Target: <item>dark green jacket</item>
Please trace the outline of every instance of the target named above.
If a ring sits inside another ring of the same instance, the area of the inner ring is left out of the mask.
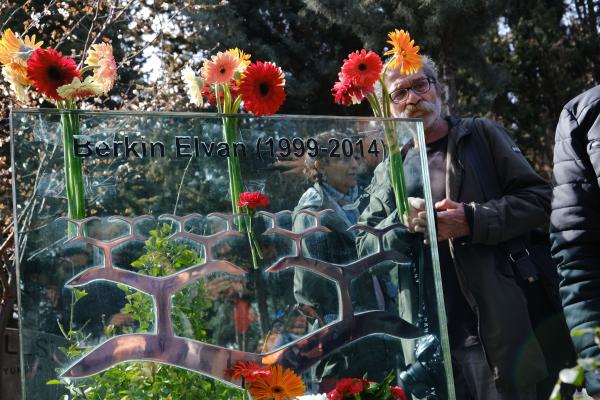
[[[524,296],[516,281],[507,255],[500,243],[524,234],[539,226],[547,223],[550,205],[550,186],[532,168],[503,128],[486,119],[477,119],[477,133],[470,131],[467,120],[458,120],[449,133],[447,153],[446,196],[452,200],[469,204],[474,209],[474,217],[472,234],[469,240],[461,239],[450,240],[450,248],[462,292],[478,318],[480,339],[483,345],[488,363],[500,387],[511,388],[517,386],[532,385],[545,377],[547,373],[544,358],[539,345],[533,333]],[[396,219],[396,207],[387,169],[389,164],[383,163],[377,168],[370,190],[370,201],[359,222],[379,227],[387,226]],[[483,134],[490,148],[481,149],[483,157],[491,157],[497,176],[489,179],[497,179],[504,196],[499,199],[486,202],[475,172],[462,152],[463,141],[470,134]],[[400,280],[400,306],[407,305],[406,314],[415,309],[415,301],[410,282],[405,284]],[[389,232],[385,238],[386,245],[402,248],[407,248],[405,231],[395,230]],[[359,238],[359,253],[371,251],[373,244],[372,236],[366,235]]]
[[[559,265],[559,271],[562,278],[560,290],[567,322],[571,329],[588,329],[600,327],[600,86],[596,86],[573,99],[563,108],[556,130],[556,138],[554,150],[554,184],[551,221],[552,254]],[[600,347],[595,342],[593,333],[572,338],[580,357],[600,360]],[[586,389],[590,395],[600,394],[600,371],[588,371],[586,375]]]

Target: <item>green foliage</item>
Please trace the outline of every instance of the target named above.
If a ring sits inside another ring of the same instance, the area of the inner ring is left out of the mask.
[[[585,373],[588,371],[597,371],[600,367],[600,362],[594,358],[577,359],[577,366],[561,370],[556,384],[552,392],[549,400],[583,400],[590,397],[585,397],[578,392],[585,386]],[[589,334],[593,334],[595,343],[600,346],[600,328],[589,328],[585,329],[572,330],[571,335],[575,337]]]
[[[83,380],[75,380],[66,378],[51,380],[47,384],[64,385],[68,392],[60,400],[86,400],[91,399],[116,400],[156,399],[173,400],[186,400],[209,399],[221,400],[242,399],[244,395],[241,391],[211,379],[205,378],[194,372],[172,366],[149,362],[131,362],[118,365],[106,371]],[[170,239],[171,226],[166,223],[154,230],[150,231],[150,237],[145,241],[145,253],[131,264],[141,273],[157,277],[169,275],[181,269],[187,268],[202,262],[197,253],[186,245]],[[172,316],[176,334],[204,341],[208,341],[205,323],[208,309],[212,306],[206,294],[205,281],[199,280],[175,294],[173,301]],[[149,331],[154,321],[153,302],[151,298],[124,285],[117,286],[126,293],[127,303],[120,312],[130,315],[137,328],[128,328],[122,333],[145,331]],[[61,329],[70,346],[62,350],[68,359],[75,359],[86,353],[90,348],[82,345],[86,338],[82,327],[78,330],[65,330],[61,324]],[[78,301],[86,295],[86,291],[74,289],[71,310]],[[104,332],[110,335],[116,333],[110,325]]]

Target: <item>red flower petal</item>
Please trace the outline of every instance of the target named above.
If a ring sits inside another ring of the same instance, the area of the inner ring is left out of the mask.
[[[244,102],[244,108],[257,116],[275,114],[283,103],[286,97],[284,89],[285,82],[282,70],[274,64],[269,62],[264,63],[259,61],[251,64],[247,67],[243,74],[239,88]]]
[[[61,52],[51,49],[44,49],[38,48],[32,54],[27,63],[27,73],[29,78],[33,81],[33,85],[43,94],[56,100],[62,100],[56,91],[60,86],[71,83],[73,78],[81,78],[81,73],[77,68],[75,61],[68,57],[64,57]]]
[[[374,85],[367,87],[358,86],[350,79],[341,72],[339,76],[340,81],[336,82],[332,90],[335,103],[340,103],[344,106],[361,103],[366,96],[374,91]]]
[[[248,383],[256,379],[267,379],[271,376],[271,371],[260,366],[259,364],[251,362],[238,361],[233,368],[231,375],[233,379],[240,379],[244,378]]]

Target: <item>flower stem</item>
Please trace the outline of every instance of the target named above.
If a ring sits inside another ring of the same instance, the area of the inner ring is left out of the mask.
[[[79,134],[80,125],[79,120],[79,114],[69,111],[64,111],[61,115],[61,124],[63,140],[65,182],[68,207],[68,218],[81,219],[85,217],[85,200],[83,176],[81,159],[74,155],[73,143],[74,135]],[[69,223],[68,234],[71,239],[76,233],[76,228],[74,224]],[[68,103],[66,109],[72,109],[74,105]]]
[[[392,121],[384,120],[383,123],[386,144],[389,152],[390,168],[390,179],[398,211],[398,217],[401,222],[405,224],[405,218],[408,213],[408,202],[406,186],[406,180],[403,168],[403,163],[401,151],[398,141],[398,135],[396,123]],[[376,96],[372,94],[368,96],[368,100],[376,117],[391,118],[391,105],[388,90],[383,75],[379,81],[382,88],[382,98],[380,103]]]
[[[243,183],[240,164],[239,160],[235,153],[234,143],[237,136],[237,119],[229,117],[223,117],[223,130],[224,138],[228,146],[230,154],[227,160],[229,179],[229,185],[231,197],[232,212],[236,214],[240,212],[237,202],[243,190]],[[243,233],[246,232],[246,225],[241,217],[236,219],[237,221],[238,230]]]

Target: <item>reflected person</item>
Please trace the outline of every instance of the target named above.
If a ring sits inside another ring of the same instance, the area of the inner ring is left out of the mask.
[[[357,184],[358,161],[353,157],[345,157],[331,158],[326,155],[319,155],[314,158],[307,156],[304,169],[305,175],[313,184],[302,195],[292,215],[293,231],[302,232],[314,226],[316,221],[313,216],[303,213],[303,210],[317,211],[332,210],[321,217],[321,224],[329,229],[329,232],[316,232],[307,237],[304,242],[304,256],[343,266],[357,260],[356,243],[356,232],[348,229],[357,222],[364,205]],[[345,377],[362,377],[367,371],[370,380],[383,379],[388,371],[383,364],[386,348],[382,341],[369,339],[374,345],[354,344],[334,353],[316,366],[316,379],[321,382],[321,391],[327,391],[332,389],[336,380]],[[308,317],[314,320],[313,330],[337,320],[339,316],[339,300],[334,283],[323,277],[299,267],[294,270],[294,294],[300,310]],[[384,305],[379,281],[367,271],[354,280],[351,285],[351,295],[355,314],[360,311],[382,309]],[[336,139],[341,142],[344,137],[341,133],[330,131],[315,136],[320,148],[328,145],[330,139]]]

